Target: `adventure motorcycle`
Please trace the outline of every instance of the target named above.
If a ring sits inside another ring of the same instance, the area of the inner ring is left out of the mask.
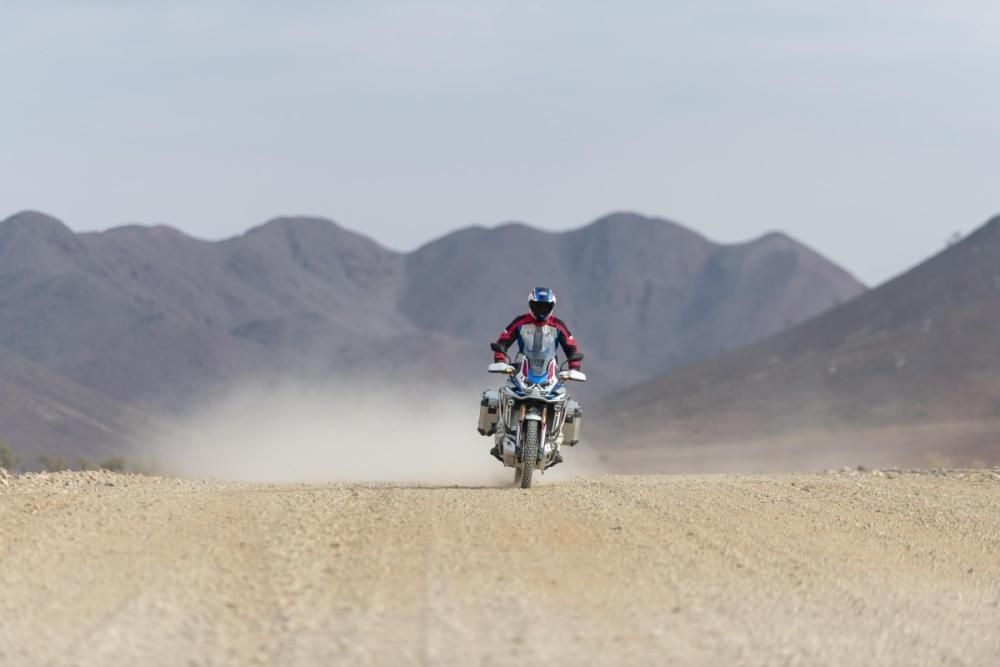
[[[488,372],[507,375],[507,381],[497,390],[488,390],[482,393],[478,430],[480,434],[496,436],[494,454],[505,466],[515,468],[515,485],[530,489],[534,470],[543,471],[562,460],[559,449],[562,444],[572,447],[580,441],[582,412],[578,403],[568,397],[566,381],[586,381],[586,375],[581,371],[563,369],[569,362],[582,360],[582,353],[557,365],[557,333],[539,327],[521,342],[521,348],[515,359],[511,360],[502,346],[494,342],[490,348],[504,355],[506,361],[489,364]]]

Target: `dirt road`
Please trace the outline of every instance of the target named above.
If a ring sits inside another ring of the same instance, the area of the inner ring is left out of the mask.
[[[205,483],[93,473],[61,474],[0,482],[0,665],[519,665],[523,664],[824,665],[1000,665],[1000,470],[979,472],[679,477],[602,477],[549,484],[534,489],[393,487],[384,485],[278,486]]]

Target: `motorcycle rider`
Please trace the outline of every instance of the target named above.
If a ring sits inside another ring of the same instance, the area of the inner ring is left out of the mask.
[[[500,348],[494,350],[494,362],[506,362],[506,351],[516,342],[523,351],[525,335],[534,335],[538,328],[553,328],[557,335],[557,340],[568,360],[568,368],[572,370],[580,370],[582,355],[572,334],[564,322],[552,314],[556,303],[556,296],[549,287],[535,287],[529,295],[529,312],[515,318],[501,333],[495,344]],[[490,452],[495,458],[502,460],[498,449],[495,445]],[[552,465],[562,462],[561,454],[558,451]]]

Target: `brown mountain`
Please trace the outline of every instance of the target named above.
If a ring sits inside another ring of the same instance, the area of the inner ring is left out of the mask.
[[[406,336],[413,340],[428,338],[393,309],[403,279],[401,257],[327,221],[311,219],[279,219],[227,241],[206,243],[165,227],[124,227],[101,233],[74,234],[60,222],[38,213],[23,213],[0,224],[0,344],[40,364],[117,399],[143,403],[177,403],[183,397],[232,381],[246,374],[328,372],[332,358],[351,366],[357,354],[365,356],[374,343]],[[379,352],[380,367],[391,367],[415,351],[404,343]],[[464,346],[439,335],[436,347]]]
[[[138,451],[137,441],[160,427],[149,417],[121,403],[108,399],[32,363],[7,350],[0,349],[0,440],[23,458],[23,464],[29,466],[37,465],[36,457],[43,454],[61,457],[73,464],[78,456],[86,456],[97,464],[108,457]]]
[[[975,459],[1000,460],[1000,427],[988,425],[1000,416],[1000,216],[959,243],[885,285],[801,325],[737,351],[657,377],[615,397],[605,407],[607,433],[626,433],[625,446],[651,446],[697,444],[756,439],[791,440],[801,436],[803,442],[865,440],[876,448],[896,447],[933,452],[967,463]]]
[[[772,234],[746,244],[720,246],[673,222],[624,213],[610,215],[580,229],[559,233],[545,232],[516,224],[462,230],[424,246],[407,257],[407,281],[400,308],[414,323],[428,330],[450,332],[476,342],[494,339],[506,320],[525,311],[528,290],[535,285],[553,286],[559,298],[558,313],[573,329],[590,361],[607,361],[633,377],[687,363],[757,339],[797,323],[861,293],[864,288],[846,272],[784,235]]]
[[[100,233],[75,234],[59,221],[39,213],[25,212],[0,223],[0,344],[38,364],[120,401],[178,406],[200,393],[249,375],[321,375],[389,370],[411,377],[433,367],[437,377],[463,378],[479,384],[488,344],[508,320],[525,309],[526,290],[536,284],[550,284],[560,296],[559,311],[575,329],[598,381],[587,389],[609,389],[752,340],[809,317],[863,291],[857,280],[784,235],[770,235],[745,245],[719,246],[671,222],[618,213],[569,233],[549,233],[518,225],[467,229],[441,238],[408,255],[396,253],[324,219],[282,217],[224,242],[196,240],[168,227],[123,227]]]

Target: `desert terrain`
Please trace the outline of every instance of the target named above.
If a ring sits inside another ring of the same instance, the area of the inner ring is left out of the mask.
[[[974,471],[874,471],[776,475],[594,476],[544,483],[534,489],[358,483],[314,484],[260,484],[195,481],[95,472],[30,474],[0,479],[0,665],[513,665],[518,664],[995,665],[1000,647],[1000,468]]]

